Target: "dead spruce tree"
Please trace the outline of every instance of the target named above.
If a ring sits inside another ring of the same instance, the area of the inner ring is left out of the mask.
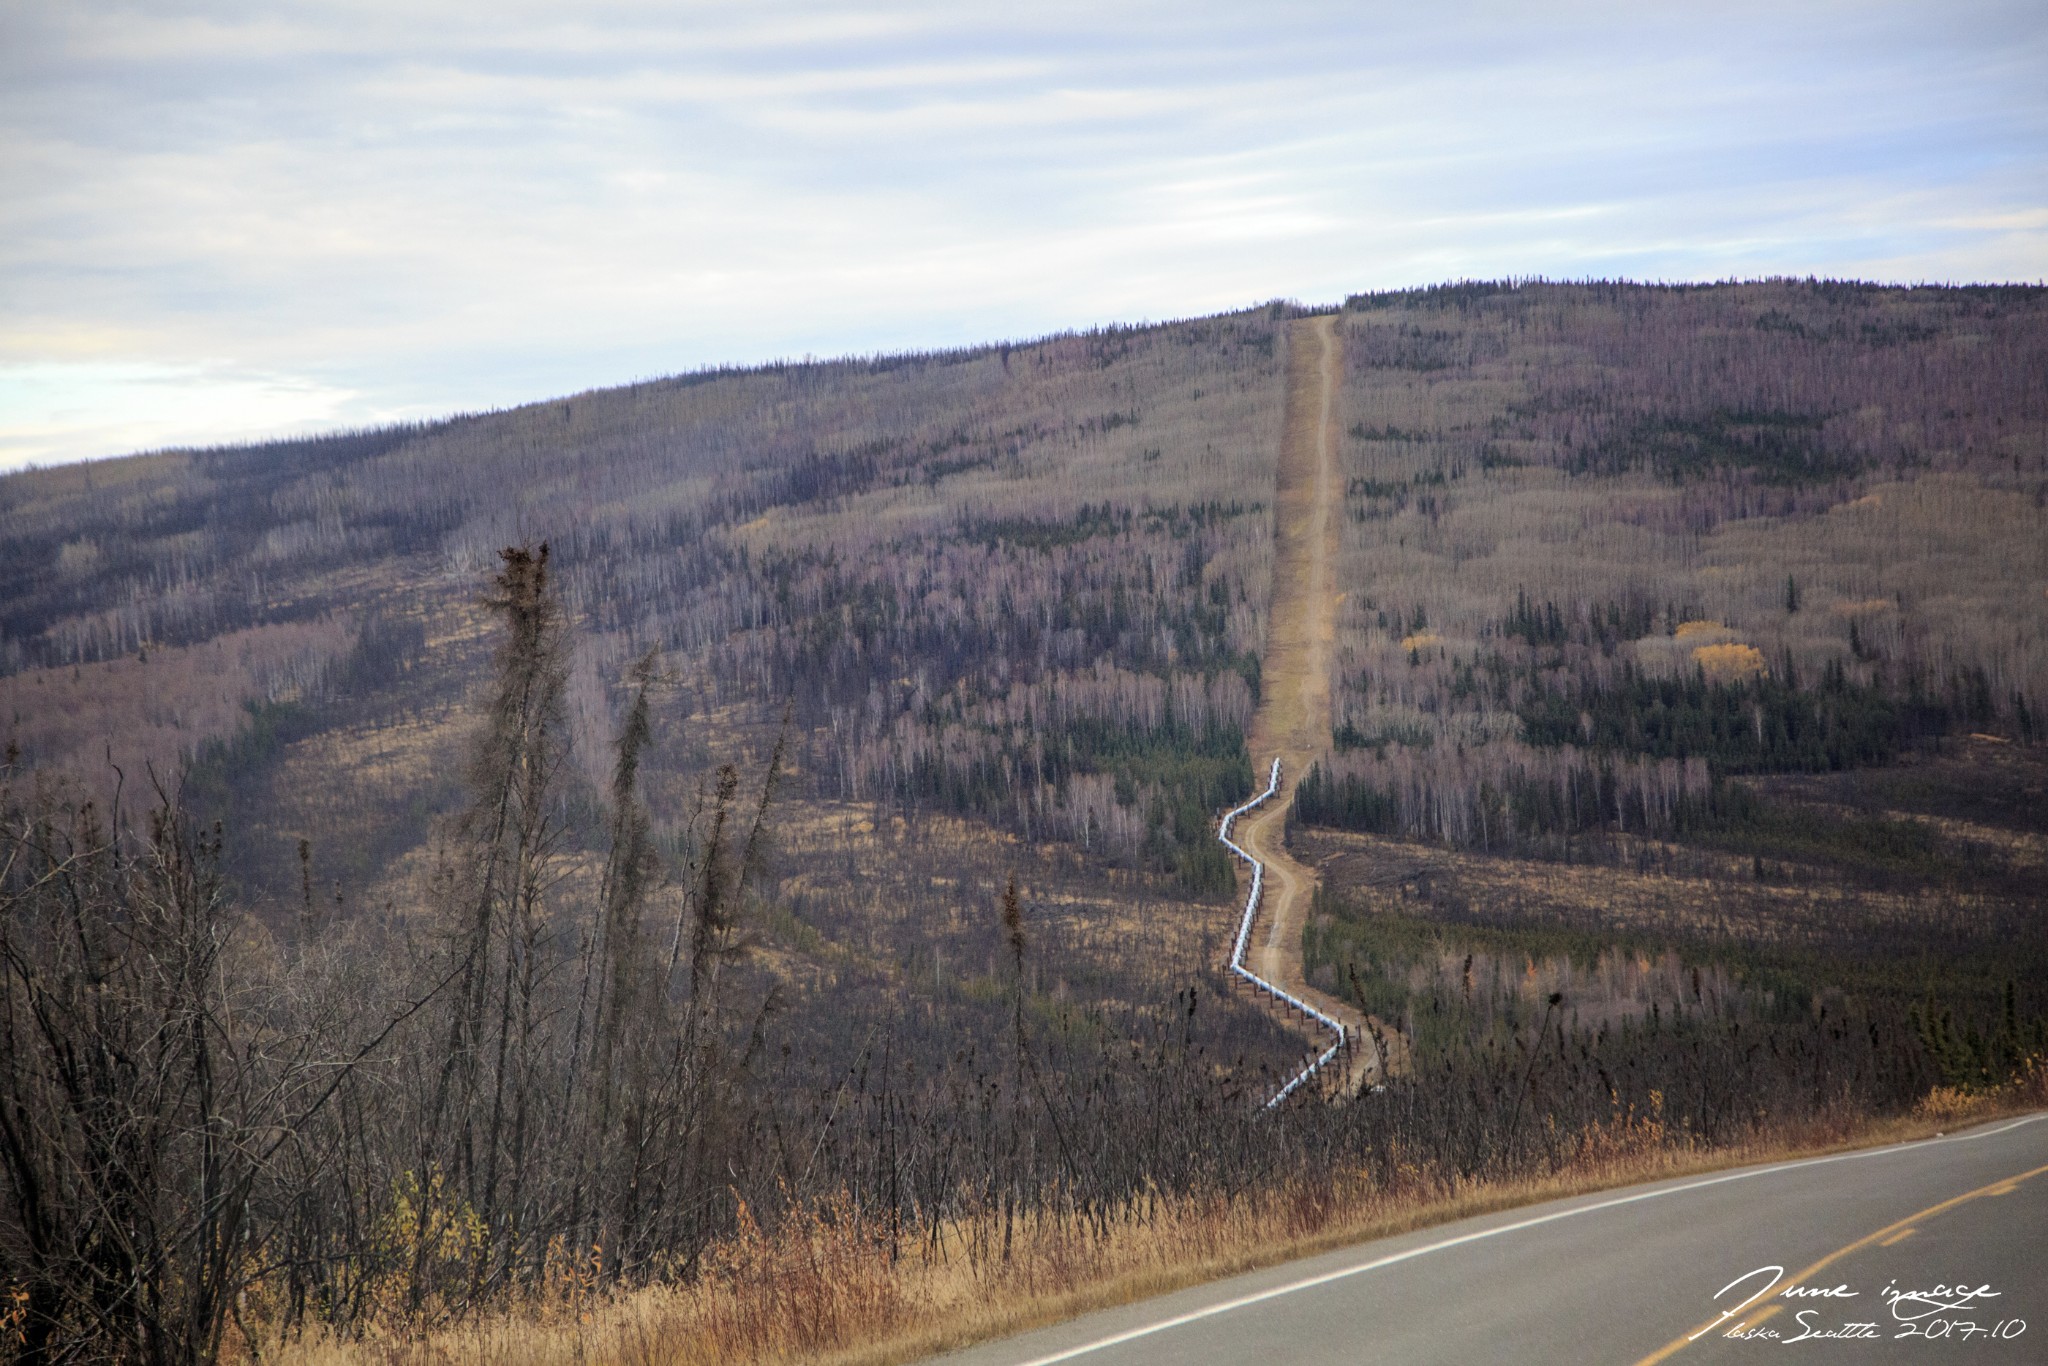
[[[568,1205],[568,1225],[577,1247],[602,1247],[617,1211],[607,1210],[607,1198],[616,1194],[606,1179],[607,1155],[622,1101],[636,1092],[641,1077],[638,1052],[627,1043],[627,1028],[651,1001],[656,986],[645,949],[644,909],[648,896],[664,872],[650,840],[651,821],[637,791],[640,757],[652,734],[647,697],[655,659],[651,653],[635,665],[633,698],[616,743],[609,818],[609,845],[593,931],[585,937],[575,1029],[564,1081],[565,1108],[580,1108],[581,1131]]]
[[[639,785],[640,764],[653,735],[650,694],[657,682],[651,655],[633,670],[633,690],[615,746],[603,869],[593,897],[571,877],[578,841],[566,813],[570,783],[565,702],[569,631],[546,549],[508,548],[487,601],[503,629],[489,701],[469,759],[470,804],[452,828],[441,883],[443,942],[451,982],[436,1040],[423,1046],[418,1140],[402,1179],[410,1312],[463,1312],[506,1290],[539,1282],[565,1257],[608,1278],[688,1263],[733,1219],[733,1174],[748,1165],[753,1106],[747,1079],[773,993],[742,1003],[734,966],[745,954],[744,910],[766,855],[766,822],[784,752],[779,741],[753,801],[742,800],[739,768],[721,768],[681,833],[690,856],[673,874],[660,860]]]
[[[430,1286],[437,1251],[447,1245],[441,1226],[451,1218],[474,1231],[472,1253],[465,1258],[471,1296],[481,1295],[529,1251],[528,1154],[537,1115],[542,1017],[539,995],[553,946],[546,904],[565,836],[557,790],[568,754],[564,697],[568,669],[566,620],[550,581],[548,546],[507,548],[486,603],[502,624],[493,691],[471,754],[468,777],[473,797],[456,830],[454,861],[443,881],[456,981],[445,1020],[445,1049],[425,1118],[415,1184],[411,1302],[417,1309],[432,1289],[446,1294],[450,1286]]]
[[[740,769],[727,763],[699,799],[685,835],[691,849],[666,935],[650,933],[644,873],[627,886],[627,859],[638,857],[636,829],[644,822],[630,779],[642,691],[622,735],[614,781],[614,845],[608,877],[605,930],[612,963],[608,1005],[597,1017],[613,1021],[612,1063],[600,1072],[588,1149],[595,1157],[596,1220],[584,1245],[601,1250],[607,1276],[643,1277],[661,1263],[688,1268],[713,1238],[731,1228],[735,1212],[735,1178],[755,1165],[762,1111],[750,1081],[768,1017],[778,1002],[772,987],[751,996],[739,967],[751,943],[745,926],[747,899],[765,869],[768,818],[784,760],[785,739],[778,739],[752,804],[742,802]]]

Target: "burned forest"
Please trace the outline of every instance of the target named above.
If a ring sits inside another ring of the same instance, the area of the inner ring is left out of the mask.
[[[178,450],[0,476],[0,1343],[20,1361],[494,1360],[516,1328],[559,1353],[713,1360],[936,1349],[1098,1302],[1108,1283],[1164,1286],[1470,1201],[1579,1189],[2043,1102],[2048,1080],[2048,290],[1779,281],[1708,286],[1473,282],[950,351],[700,372],[439,422],[229,448]],[[1333,513],[1319,727],[1276,827],[1308,880],[1298,971],[1377,1032],[1385,1073],[1262,1108],[1310,1045],[1225,971],[1247,875],[1216,837],[1218,818],[1263,788],[1288,490],[1277,471],[1306,329],[1328,329]]]

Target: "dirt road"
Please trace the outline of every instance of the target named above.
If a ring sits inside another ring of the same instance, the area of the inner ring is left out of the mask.
[[[1286,814],[1304,769],[1329,745],[1332,721],[1329,676],[1340,596],[1335,579],[1343,490],[1336,449],[1336,400],[1341,356],[1333,316],[1295,321],[1290,334],[1283,437],[1277,483],[1276,545],[1268,635],[1261,666],[1261,702],[1253,720],[1250,748],[1255,770],[1263,771],[1276,754],[1282,759],[1282,780],[1277,796],[1243,821],[1236,838],[1266,866],[1265,894],[1246,963],[1253,971],[1340,1019],[1357,1042],[1340,1083],[1348,1093],[1379,1077],[1380,1059],[1365,1018],[1355,1007],[1312,988],[1304,978],[1301,948],[1303,931],[1317,885],[1316,873],[1293,858],[1283,844]],[[1309,1026],[1315,1048],[1324,1047],[1321,1031]]]

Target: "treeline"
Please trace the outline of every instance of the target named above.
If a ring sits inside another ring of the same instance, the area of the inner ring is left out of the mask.
[[[760,556],[734,568],[734,580],[750,586],[751,625],[707,647],[714,674],[734,701],[764,691],[792,698],[796,723],[823,757],[814,765],[824,795],[976,815],[1030,838],[1070,839],[1095,855],[1178,873],[1186,886],[1206,894],[1229,890],[1230,870],[1206,835],[1210,808],[1249,789],[1241,738],[1257,702],[1257,623],[1240,558],[1263,518],[1259,505],[1208,503],[1118,510],[1110,504],[1085,505],[1071,520],[994,522],[973,519],[917,544],[894,544],[855,556]]]
[[[1873,468],[1948,464],[1998,440],[1990,414],[2041,413],[2047,404],[2037,289],[1854,288],[1827,281],[1779,282],[1695,289],[1500,281],[1347,300],[1347,351],[1352,369],[1470,374],[1520,348],[1552,344],[1569,349],[1542,359],[1544,369],[1564,369],[1583,356],[1592,367],[1536,389],[1480,434],[1512,453],[1582,474],[1610,475],[1641,467],[1675,481],[1729,478],[1783,486],[1835,482]],[[1984,350],[1943,347],[1941,340],[1966,326],[1983,341]],[[1868,420],[1872,404],[1888,412],[1888,424]]]
[[[461,509],[433,498],[371,510],[338,490],[376,461],[410,444],[449,437],[470,420],[454,419],[255,444],[139,457],[26,474],[0,483],[0,510],[8,514],[0,536],[0,579],[10,586],[0,598],[0,670],[98,660],[154,645],[183,646],[263,623],[299,621],[322,615],[337,605],[326,597],[276,592],[277,583],[353,563],[428,550],[458,521]]]
[[[1944,697],[1914,689],[1899,697],[1881,683],[1856,684],[1838,667],[1825,670],[1817,687],[1803,690],[1789,666],[1739,682],[1711,682],[1696,668],[1689,677],[1656,677],[1625,662],[1613,683],[1583,678],[1576,688],[1537,681],[1510,693],[1503,670],[1497,696],[1518,698],[1519,735],[1478,746],[1437,745],[1434,729],[1382,730],[1368,736],[1349,720],[1334,734],[1336,753],[1310,770],[1296,791],[1294,815],[1307,823],[1506,852],[1553,854],[1562,838],[1605,830],[1665,839],[1747,811],[1736,798],[1720,796],[1720,778],[1729,775],[1839,771],[1877,764],[1961,726],[1988,724],[1992,715],[1982,677],[1956,676]],[[2023,699],[2017,703],[2024,737],[2033,738]]]
[[[1311,766],[1296,789],[1292,817],[1305,823],[1514,854],[1554,856],[1566,848],[1571,837],[1608,830],[1664,839],[1680,831],[1709,801],[1714,789],[1709,765],[1702,759],[1653,758],[1565,748],[1548,752],[1508,743],[1454,753],[1403,748],[1382,759],[1367,755],[1339,755]]]
[[[1804,686],[1789,654],[1768,670],[1759,652],[1741,647],[1737,660],[1757,671],[1735,680],[1709,678],[1703,666],[1662,674],[1617,653],[1617,648],[1673,629],[1680,611],[1612,601],[1562,613],[1554,601],[1534,603],[1523,593],[1492,633],[1520,648],[1445,661],[1422,608],[1395,612],[1391,629],[1412,631],[1409,664],[1380,679],[1431,670],[1430,705],[1400,712],[1383,705],[1348,712],[1332,732],[1334,755],[1307,774],[1295,798],[1295,817],[1307,823],[1509,852],[1556,853],[1563,838],[1604,830],[1666,839],[1742,811],[1739,798],[1721,795],[1720,780],[1729,775],[1836,772],[1879,765],[1958,731],[2010,721],[2022,744],[2035,740],[2034,718],[2024,695],[2016,694],[2001,714],[1982,668],[1957,669],[1938,692],[1910,672],[1901,688],[1884,668],[1864,667],[1859,680],[1844,659],[1829,660],[1812,686]],[[1358,684],[1371,689],[1376,676],[1361,672]],[[1728,634],[1717,627],[1700,638],[1717,640]]]
[[[1117,329],[956,353],[707,372],[445,422],[198,452],[173,452],[15,476],[0,482],[0,582],[1,669],[85,662],[350,605],[323,576],[340,564],[415,569],[414,558],[453,559],[463,571],[481,568],[530,511],[569,526],[556,543],[577,605],[610,597],[606,584],[631,585],[717,529],[747,522],[778,506],[831,508],[867,494],[926,491],[979,471],[1026,479],[1090,443],[1141,441],[1185,476],[1187,452],[1175,448],[1187,410],[1222,409],[1201,442],[1227,450],[1247,378],[1273,370],[1274,320],[1241,314],[1166,327]],[[1209,404],[1179,399],[1160,413],[1132,413],[1127,394],[1192,380],[1215,395]],[[637,617],[670,610],[642,597]],[[1223,497],[1229,481],[1193,480]]]
[[[1507,639],[1520,639],[1529,646],[1561,646],[1572,641],[1610,651],[1616,645],[1648,636],[1658,627],[1659,615],[1656,605],[1646,599],[1632,598],[1626,602],[1611,600],[1586,604],[1583,613],[1570,607],[1561,612],[1557,602],[1547,598],[1540,603],[1531,600],[1525,589],[1518,588],[1514,606],[1501,621],[1499,634]],[[1686,618],[1672,605],[1668,605],[1661,617],[1670,630]]]
[[[1955,723],[1988,725],[1994,715],[1981,674],[1955,676],[1946,697],[1930,697],[1916,685],[1899,696],[1881,682],[1854,683],[1838,661],[1826,667],[1816,688],[1802,689],[1789,660],[1776,671],[1739,682],[1710,681],[1696,668],[1689,676],[1655,677],[1627,663],[1613,684],[1582,680],[1576,689],[1539,682],[1524,693],[1518,711],[1526,741],[1542,747],[1576,746],[1658,758],[1706,758],[1716,772],[1736,773],[1838,770],[1884,762],[1919,741],[1947,733]]]
[[[416,604],[435,644],[414,654],[446,692],[478,677],[461,587],[528,524],[563,527],[553,546],[568,608],[590,627],[592,668],[613,674],[646,647],[663,649],[702,728],[793,699],[795,736],[816,794],[958,811],[1219,886],[1176,793],[1206,774],[1089,756],[1102,742],[1003,714],[1009,698],[1060,679],[1087,688],[1099,662],[1175,689],[1235,675],[1256,695],[1270,559],[1272,469],[1288,308],[935,355],[704,373],[443,424],[297,445],[147,458],[2,480],[0,666],[62,682],[61,666],[132,657],[246,622],[345,622],[380,597]],[[1842,654],[1850,694],[1885,680],[1912,733],[1911,676],[1965,725],[1950,679],[1982,677],[1996,728],[2028,732],[2043,699],[2042,654],[2024,602],[1955,604],[1911,567],[1951,562],[1927,528],[1980,524],[1918,495],[1866,494],[1880,479],[1967,475],[2002,494],[1998,547],[2022,543],[2042,471],[2017,434],[2044,413],[2041,300],[2032,290],[1867,290],[1794,282],[1695,290],[1507,281],[1352,300],[1343,315],[1347,553],[1380,612],[1346,606],[1337,690],[1339,747],[1490,742],[1534,717],[1554,735],[1582,694],[1599,723],[1625,729],[1656,709],[1617,679],[1653,611],[1668,633],[1683,602],[1812,679]],[[1789,569],[1697,576],[1708,537],[1767,517],[1837,536],[1796,571],[1805,608],[1781,609]],[[1853,762],[1881,724],[1845,692],[1808,717],[1795,699],[1756,764]],[[1166,739],[1106,702],[1091,713],[1162,755],[1210,744],[1207,723],[1181,711],[1198,740]],[[1066,776],[1002,803],[993,786],[1049,763]],[[1711,699],[1684,745],[1736,743]],[[1645,674],[1684,677],[1691,661],[1644,657]],[[1566,659],[1539,683],[1519,651]],[[411,809],[391,814],[393,829],[425,828]],[[1516,695],[1500,698],[1495,641]]]
[[[1224,895],[1235,889],[1234,866],[1213,837],[1214,813],[1242,801],[1254,788],[1242,729],[1234,723],[1183,724],[1169,712],[1154,729],[1085,715],[1051,723],[1044,730],[967,733],[941,731],[938,745],[914,745],[907,775],[884,774],[898,800],[1020,827],[1027,836],[1067,839],[1100,858],[1135,857],[1145,867],[1176,874],[1184,887],[1201,895]]]

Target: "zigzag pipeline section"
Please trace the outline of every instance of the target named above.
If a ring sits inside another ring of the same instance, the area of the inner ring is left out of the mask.
[[[1259,807],[1278,791],[1282,761],[1277,756],[1273,761],[1266,790],[1228,813],[1221,820],[1218,838],[1228,849],[1251,866],[1253,877],[1229,965],[1232,972],[1281,1003],[1313,1019],[1334,1033],[1337,1040],[1289,1081],[1265,1103],[1264,1109],[1272,1110],[1317,1073],[1347,1045],[1347,1028],[1338,1020],[1245,967],[1244,958],[1263,891],[1264,864],[1230,838],[1231,825],[1240,816]]]

